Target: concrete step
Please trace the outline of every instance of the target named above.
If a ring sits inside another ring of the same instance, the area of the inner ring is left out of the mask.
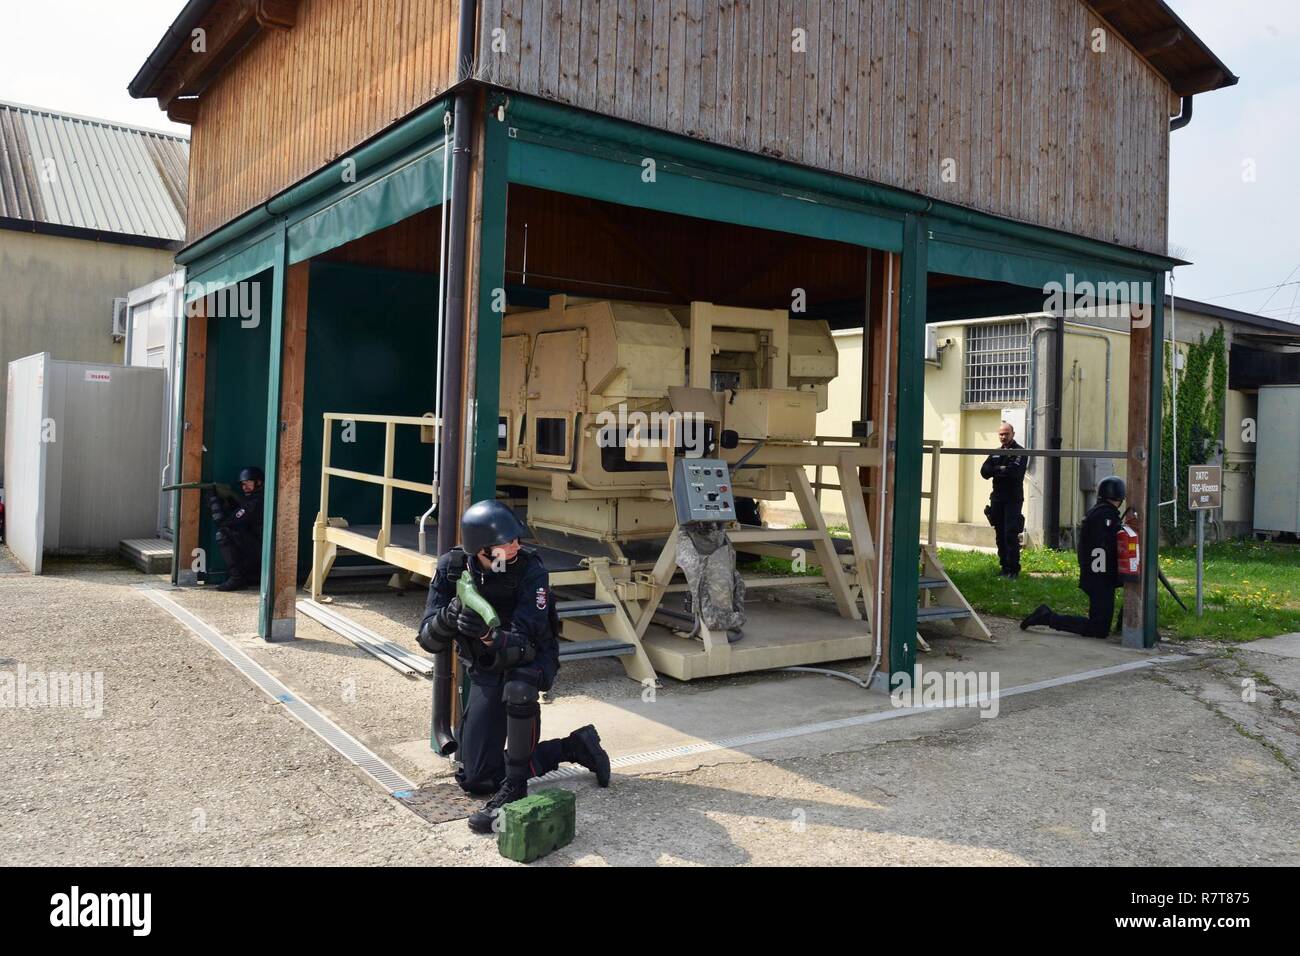
[[[170,573],[172,566],[172,542],[161,538],[149,539],[126,539],[119,542],[119,552],[143,573],[150,574]]]

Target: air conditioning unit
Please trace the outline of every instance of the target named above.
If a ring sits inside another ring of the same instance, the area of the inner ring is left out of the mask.
[[[124,297],[113,298],[112,329],[111,333],[114,341],[120,341],[126,338],[129,318],[128,300]]]

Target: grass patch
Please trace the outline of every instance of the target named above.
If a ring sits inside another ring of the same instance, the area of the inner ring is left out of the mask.
[[[1248,541],[1231,541],[1205,546],[1204,617],[1195,617],[1195,548],[1185,547],[1166,549],[1160,555],[1161,567],[1191,611],[1183,611],[1161,586],[1159,590],[1158,613],[1162,636],[1172,640],[1209,639],[1233,643],[1300,630],[1300,549],[1293,545]],[[978,612],[1020,619],[1042,602],[1063,613],[1086,614],[1087,598],[1077,587],[1078,565],[1073,552],[1027,549],[1022,552],[1022,574],[1016,582],[999,578],[996,554],[940,549],[941,558],[951,578]]]

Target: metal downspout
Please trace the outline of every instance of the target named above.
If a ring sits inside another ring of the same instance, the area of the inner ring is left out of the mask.
[[[441,452],[438,497],[437,550],[442,555],[456,544],[460,508],[464,411],[465,407],[463,364],[466,317],[466,253],[474,89],[462,89],[455,97],[452,156],[453,168],[447,256],[446,347],[443,351]],[[453,653],[449,650],[434,657],[431,745],[442,756],[451,756],[457,745],[451,729]],[[477,9],[476,0],[462,0],[457,47],[458,83],[473,76]]]
[[[451,113],[445,113],[444,118],[442,181],[440,205],[439,262],[435,378],[434,441],[434,465],[432,475],[433,492],[429,508],[420,516],[418,524],[418,550],[421,555],[427,554],[426,523],[437,507],[440,484],[442,409],[442,375],[445,338],[447,259],[448,186],[449,172],[448,152],[451,141]]]
[[[883,618],[884,564],[882,557],[886,508],[890,416],[891,382],[890,357],[892,353],[892,327],[894,294],[893,277],[893,254],[886,254],[885,265],[885,293],[884,297],[885,339],[882,363],[883,395],[881,407],[881,425],[879,446],[882,452],[882,459],[879,471],[879,501],[876,596],[875,600],[874,645],[871,668],[865,680],[866,686],[870,687],[880,665],[883,639],[882,630]]]

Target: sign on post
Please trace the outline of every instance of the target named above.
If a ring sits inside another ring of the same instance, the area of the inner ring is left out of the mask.
[[[1189,467],[1188,488],[1188,505],[1191,510],[1216,509],[1222,507],[1222,468],[1218,465],[1193,465]]]
[[[1203,613],[1204,546],[1204,511],[1220,508],[1222,504],[1222,468],[1217,465],[1190,465],[1188,475],[1188,496],[1189,508],[1197,513],[1196,555],[1196,613],[1199,618]]]

